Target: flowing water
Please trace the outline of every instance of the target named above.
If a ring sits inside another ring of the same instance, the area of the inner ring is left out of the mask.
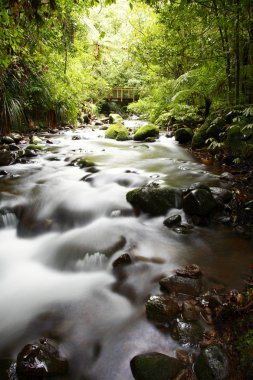
[[[147,351],[157,351],[173,355],[179,345],[168,336],[157,329],[145,319],[144,303],[147,296],[159,292],[158,279],[161,274],[168,274],[179,265],[195,263],[200,265],[209,283],[235,287],[241,286],[242,277],[250,270],[252,247],[249,241],[241,239],[224,226],[217,229],[195,227],[192,233],[187,235],[178,234],[163,225],[164,217],[150,218],[143,214],[136,216],[126,200],[126,193],[132,188],[154,182],[183,188],[194,182],[219,185],[218,177],[207,170],[205,166],[198,163],[172,139],[163,136],[155,143],[118,142],[105,139],[103,131],[86,128],[53,136],[49,152],[40,154],[26,165],[18,164],[5,168],[10,176],[0,178],[0,338],[0,356],[14,358],[24,345],[44,336],[53,338],[59,343],[61,350],[69,360],[71,370],[65,380],[133,380],[128,362],[134,355]],[[138,258],[135,264],[127,267],[125,276],[119,279],[112,270],[112,262],[122,254],[127,252]],[[80,155],[95,162],[98,171],[94,173],[68,164]],[[12,210],[22,214],[22,224],[19,223]],[[80,136],[80,140],[72,140],[73,135]],[[170,210],[168,216],[176,211]]]

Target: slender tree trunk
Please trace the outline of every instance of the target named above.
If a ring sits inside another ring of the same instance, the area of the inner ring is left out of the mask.
[[[237,7],[236,14],[236,19],[235,38],[235,49],[236,63],[236,67],[235,86],[235,100],[236,104],[239,104],[240,100],[240,43],[239,45],[240,37],[240,17],[239,0],[236,0],[236,9]]]
[[[64,70],[64,74],[66,74],[67,70],[68,56],[68,50],[67,43],[65,43],[65,59]]]
[[[221,26],[220,14],[217,2],[216,0],[212,0],[214,9],[214,11],[217,21],[222,45],[222,49],[224,54],[226,58],[226,72],[228,87],[228,99],[230,104],[232,104],[232,84],[231,65],[231,55],[229,47],[229,42],[227,30],[226,26],[224,24],[224,31]]]

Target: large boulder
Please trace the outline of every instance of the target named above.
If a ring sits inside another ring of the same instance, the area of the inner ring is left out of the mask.
[[[134,189],[128,192],[126,196],[127,201],[132,204],[135,208],[154,216],[166,214],[169,209],[174,208],[182,208],[182,194],[181,190],[174,188],[169,187],[147,186],[142,187]]]
[[[180,308],[177,301],[173,298],[165,295],[155,295],[157,296],[152,296],[147,300],[145,305],[147,318],[151,320],[156,322],[167,323],[171,322],[174,318],[176,318],[180,311]]]
[[[159,135],[159,127],[153,124],[148,124],[137,129],[134,135],[134,140],[137,141],[142,141],[148,139],[146,138],[154,137],[158,137]]]
[[[204,349],[198,357],[195,363],[194,368],[195,373],[198,380],[224,380],[229,378],[229,362],[227,356],[222,348],[216,345],[211,345]]]
[[[191,141],[192,139],[193,134],[191,128],[178,128],[175,132],[175,140],[177,141],[181,144],[183,144]]]
[[[115,113],[111,113],[110,115],[109,113],[109,123],[111,124],[120,123],[124,120],[123,119],[120,115]]]
[[[14,159],[12,155],[9,150],[3,149],[4,150],[0,150],[0,166],[6,166],[12,164],[14,161]]]
[[[60,356],[59,350],[55,344],[51,341],[47,339],[42,338],[37,342],[33,344],[29,344],[24,347],[19,353],[17,357],[16,370],[17,374],[22,376],[23,374],[29,378],[41,378],[48,377],[65,375],[68,370],[68,363],[66,359]]]
[[[127,128],[121,124],[119,123],[115,124],[114,124],[107,129],[105,133],[105,137],[111,139],[115,139],[118,141],[124,141],[129,139],[129,132]]]
[[[215,208],[217,204],[213,196],[210,191],[203,189],[197,189],[190,192],[184,197],[183,202],[183,208],[186,214],[190,215],[205,216],[209,215]]]
[[[172,380],[184,369],[184,365],[178,359],[156,352],[151,352],[138,355],[133,358],[130,363],[131,370],[133,375],[136,380]]]

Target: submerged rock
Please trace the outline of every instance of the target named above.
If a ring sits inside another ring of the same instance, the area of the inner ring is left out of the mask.
[[[195,373],[198,380],[224,380],[229,378],[229,362],[227,356],[221,347],[215,345],[211,345],[203,350],[197,359],[195,363],[194,368]]]
[[[180,311],[180,308],[178,303],[177,300],[171,297],[164,295],[155,295],[157,296],[152,296],[147,300],[145,305],[147,318],[152,320],[156,322],[167,323],[171,322],[174,318],[176,318]]]
[[[181,190],[175,188],[167,187],[147,186],[142,187],[134,189],[128,192],[126,196],[127,201],[133,205],[136,208],[142,211],[155,216],[165,214],[169,209],[174,208],[180,208],[182,203],[182,194]]]
[[[40,378],[56,376],[65,375],[68,370],[68,363],[66,359],[60,356],[59,350],[57,346],[51,341],[47,339],[42,338],[37,342],[33,344],[29,344],[24,347],[20,352],[17,357],[16,370],[18,375],[25,375],[29,377],[33,376],[36,378]]]
[[[138,355],[133,358],[130,363],[131,370],[133,375],[136,380],[171,380],[175,378],[180,372],[180,371],[184,369],[184,365],[178,359],[156,352],[151,352]]]

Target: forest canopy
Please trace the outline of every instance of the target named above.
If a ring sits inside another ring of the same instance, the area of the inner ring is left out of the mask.
[[[129,1],[125,0],[92,0],[88,1],[76,0],[4,0],[0,6],[0,126],[2,134],[14,129],[31,128],[35,126],[51,128],[60,123],[76,123],[80,109],[85,105],[94,111],[99,113],[114,86],[132,86],[138,88],[141,95],[139,101],[129,106],[130,111],[144,114],[153,122],[167,113],[180,117],[181,113],[195,115],[201,110],[204,117],[208,116],[211,107],[216,108],[252,104],[253,97],[253,5],[251,0],[197,0],[193,1],[181,0],[174,1],[164,0]]]

